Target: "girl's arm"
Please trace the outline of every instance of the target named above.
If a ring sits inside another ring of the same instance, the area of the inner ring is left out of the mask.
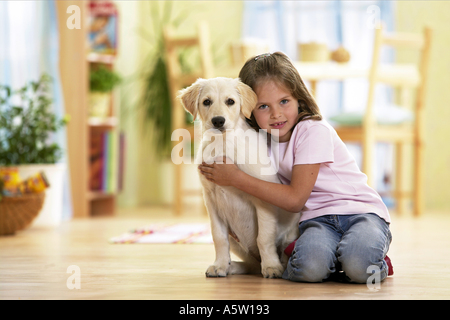
[[[271,204],[290,212],[300,212],[308,199],[316,181],[319,170],[320,164],[314,164],[296,165],[293,167],[291,185],[286,185],[268,182],[253,177],[243,172],[234,164],[226,164],[225,159],[223,164],[214,163],[210,165],[204,163],[198,167],[202,174],[209,180],[221,186],[232,186]]]

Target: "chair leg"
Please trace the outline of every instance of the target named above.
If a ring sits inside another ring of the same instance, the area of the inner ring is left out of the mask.
[[[395,161],[395,185],[394,194],[396,201],[396,210],[399,215],[403,215],[407,209],[407,203],[405,187],[404,167],[403,163],[404,155],[404,144],[398,141],[395,146],[396,147],[395,156],[396,160]]]
[[[182,190],[182,176],[183,174],[182,169],[182,165],[173,165],[175,166],[174,171],[174,213],[176,216],[180,216],[182,212],[183,199]]]
[[[422,215],[423,211],[423,178],[424,163],[423,158],[423,142],[417,139],[414,145],[414,156],[415,160],[414,167],[413,196],[413,203],[414,207],[413,212],[414,216],[418,217]]]
[[[365,133],[362,143],[362,171],[366,174],[367,178],[367,182],[369,186],[375,189],[375,181],[373,173],[373,162],[374,156],[375,142],[370,131]]]

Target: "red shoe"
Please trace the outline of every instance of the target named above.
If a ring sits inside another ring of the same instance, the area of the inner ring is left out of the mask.
[[[289,257],[291,256],[297,240],[294,241],[285,248],[284,253]]]
[[[390,276],[394,275],[394,271],[393,268],[392,263],[389,257],[386,254],[386,257],[384,259],[388,267],[388,276]],[[289,258],[292,254],[293,250],[295,246],[296,240],[295,240],[285,248],[284,252]]]
[[[390,276],[394,274],[394,272],[392,264],[390,259],[386,254],[386,257],[384,259],[388,266],[388,276]]]

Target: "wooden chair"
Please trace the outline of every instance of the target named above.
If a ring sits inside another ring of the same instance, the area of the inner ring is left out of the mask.
[[[188,129],[191,134],[191,141],[194,142],[193,125],[187,125],[185,118],[185,110],[177,98],[179,90],[193,83],[199,78],[212,78],[214,71],[210,49],[208,24],[204,21],[200,21],[198,25],[197,35],[190,37],[178,38],[174,36],[173,30],[169,27],[164,29],[163,34],[165,49],[166,66],[167,70],[171,100],[171,116],[172,132],[176,129],[183,128]],[[183,211],[183,205],[185,197],[198,195],[201,196],[201,190],[183,190],[183,169],[184,163],[179,165],[174,165],[174,211],[176,215],[180,215]],[[198,47],[200,56],[201,68],[196,73],[186,74],[182,74],[179,58],[179,50],[185,48]]]
[[[366,108],[359,125],[338,124],[335,129],[343,141],[357,141],[362,143],[362,171],[367,175],[369,185],[374,186],[373,168],[374,150],[377,142],[387,142],[395,144],[395,179],[393,195],[396,200],[398,214],[403,213],[406,209],[406,199],[412,195],[413,205],[413,212],[415,216],[420,216],[423,211],[423,184],[424,162],[423,158],[424,142],[424,131],[425,99],[430,53],[432,30],[426,27],[423,34],[409,34],[405,33],[385,34],[381,28],[375,30],[374,48],[371,68],[369,74],[369,87]],[[376,116],[376,110],[374,104],[375,90],[377,83],[383,83],[398,89],[401,105],[406,105],[411,101],[410,90],[415,89],[417,95],[411,111],[414,120],[386,124],[380,116]],[[405,47],[422,51],[419,65],[380,65],[380,54],[382,46],[391,46],[395,48]],[[412,193],[405,190],[403,171],[405,158],[403,154],[406,143],[413,145],[413,180]]]

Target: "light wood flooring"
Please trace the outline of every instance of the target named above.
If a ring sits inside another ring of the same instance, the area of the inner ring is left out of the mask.
[[[393,214],[392,232],[393,240],[389,254],[393,262],[395,275],[385,280],[378,291],[370,291],[366,285],[360,285],[331,282],[316,284],[294,283],[280,279],[265,279],[260,276],[251,275],[229,276],[225,278],[206,278],[204,272],[214,259],[214,245],[191,244],[187,245],[161,244],[157,245],[143,244],[111,244],[107,242],[110,237],[119,235],[131,229],[155,222],[190,221],[208,221],[207,217],[200,214],[187,214],[180,218],[173,217],[169,208],[143,208],[139,209],[122,209],[115,217],[98,217],[68,221],[53,230],[32,227],[13,236],[0,237],[0,299],[196,299],[208,300],[217,299],[429,299],[450,299],[450,213],[425,213],[422,218],[398,217]],[[71,274],[66,271],[71,264],[80,267],[80,289],[68,289],[66,283]]]

